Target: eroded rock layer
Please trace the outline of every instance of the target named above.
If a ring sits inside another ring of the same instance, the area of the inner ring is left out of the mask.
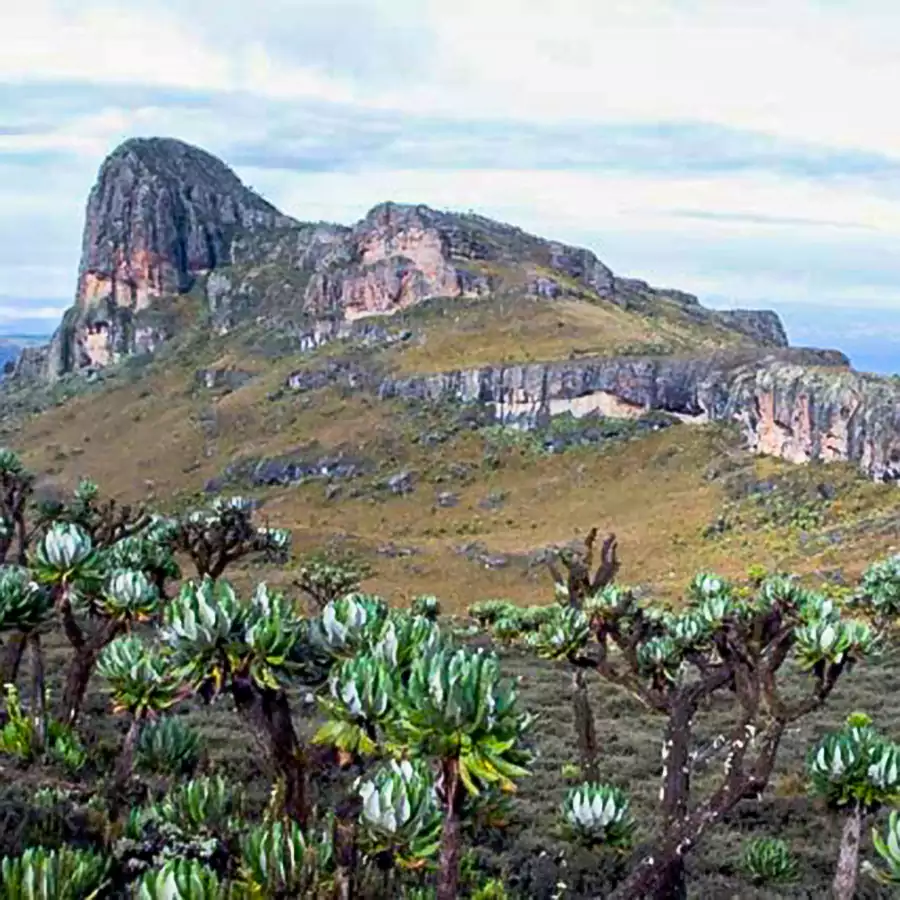
[[[876,481],[900,480],[900,385],[894,380],[852,372],[844,355],[833,351],[794,349],[763,353],[720,354],[698,359],[618,358],[489,367],[383,381],[380,396],[489,405],[497,422],[529,426],[560,413],[636,418],[651,410],[667,411],[688,422],[739,421],[751,450],[795,462],[843,460],[853,462]]]

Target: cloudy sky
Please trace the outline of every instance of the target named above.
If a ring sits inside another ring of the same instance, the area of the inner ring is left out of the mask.
[[[865,308],[900,330],[900,121],[893,107],[900,78],[900,3],[891,0],[394,0],[106,0],[27,0],[4,10],[0,47],[0,329],[52,321],[73,293],[85,199],[103,156],[128,135],[177,135],[225,158],[245,181],[296,218],[351,221],[387,198],[482,212],[543,234],[592,247],[615,271],[695,292],[711,304]]]

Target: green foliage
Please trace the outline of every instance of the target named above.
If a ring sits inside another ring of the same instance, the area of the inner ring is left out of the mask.
[[[861,804],[866,809],[872,810],[886,803],[894,803],[900,800],[900,747],[873,728],[867,715],[857,714],[851,717],[840,731],[829,733],[810,751],[807,761],[807,769],[814,791],[833,806],[843,806],[853,803]]]
[[[436,621],[441,613],[441,605],[439,599],[433,595],[421,595],[413,598],[410,609],[411,615],[423,617],[432,621]]]
[[[380,638],[389,613],[389,608],[382,598],[372,595],[356,593],[347,595],[326,605],[318,623],[318,636],[321,643],[334,657],[347,657],[373,646]]]
[[[74,849],[66,847],[48,850],[42,847],[34,847],[26,850],[21,856],[4,858],[0,863],[0,900],[91,900],[99,896],[107,881],[110,867],[109,859],[92,851]]]
[[[52,525],[39,541],[34,553],[34,568],[39,581],[50,584],[70,583],[77,578],[82,578],[95,574],[98,561],[90,535],[78,524],[58,522]]]
[[[158,590],[142,570],[115,570],[108,577],[101,591],[89,593],[90,611],[107,618],[122,621],[146,621],[156,614],[159,608],[160,599]]]
[[[18,565],[2,565],[0,569],[0,631],[18,629],[24,631],[30,631],[42,624],[47,618],[52,610],[52,597],[49,591],[40,586],[34,579],[29,569]]]
[[[437,623],[429,618],[417,615],[411,615],[395,610],[390,613],[377,637],[373,634],[372,655],[401,675],[405,675],[416,657],[437,647],[441,641],[441,634]]]
[[[517,695],[512,685],[501,681],[497,656],[463,649],[442,648],[417,658],[412,666],[407,689],[400,698],[396,731],[418,753],[440,759],[458,758],[460,778],[471,793],[478,793],[479,787],[496,784],[508,790],[514,789],[513,779],[529,773],[525,767],[531,756],[519,746],[532,720],[517,709]]]
[[[549,607],[554,611],[550,620],[541,625],[536,632],[529,637],[529,645],[540,657],[548,659],[569,659],[577,655],[590,639],[590,622],[586,613],[581,610],[568,606]]]
[[[297,613],[293,605],[280,595],[270,593],[265,584],[260,584],[248,603],[241,603],[231,585],[225,581],[214,581],[207,577],[201,583],[189,582],[183,586],[178,596],[167,605],[161,637],[172,653],[175,663],[184,667],[187,678],[197,687],[211,685],[216,691],[221,690],[227,676],[247,674],[258,687],[277,689],[283,678],[315,666],[315,660],[310,659],[307,623]]]
[[[240,884],[245,887],[250,897],[302,897],[315,895],[315,890],[326,878],[332,863],[333,849],[329,835],[325,831],[315,834],[312,839],[307,839],[296,823],[279,822],[253,827],[241,840],[242,859]]]
[[[622,790],[612,785],[587,782],[568,790],[562,808],[562,817],[567,830],[577,839],[589,844],[601,844],[617,849],[627,849],[631,845],[636,825],[630,813],[630,800]]]
[[[133,895],[134,900],[227,900],[228,894],[225,886],[214,871],[198,861],[191,859],[176,859],[169,861],[159,869],[149,871],[144,874],[134,888]]]
[[[166,823],[176,826],[186,833],[198,833],[209,831],[227,834],[238,827],[244,803],[242,791],[235,789],[220,775],[196,778],[175,787],[158,802],[141,811],[139,819],[141,823],[151,822]]]
[[[760,883],[787,883],[796,880],[798,872],[797,861],[786,842],[780,839],[766,837],[750,839],[746,842],[741,857],[741,868],[753,880]]]
[[[363,849],[371,856],[387,853],[402,866],[416,867],[424,860],[433,856],[439,847],[442,822],[431,771],[424,761],[392,761],[382,766],[357,786],[363,804],[360,816]]]
[[[17,689],[9,683],[5,690],[7,720],[0,730],[0,753],[6,753],[24,763],[32,763],[36,757],[36,737],[34,720],[23,712]],[[76,773],[84,767],[88,757],[87,752],[77,734],[70,726],[55,720],[49,720],[47,729],[45,752],[50,760],[64,767],[72,773]]]
[[[872,835],[874,848],[886,865],[886,869],[876,869],[871,866],[867,866],[868,871],[879,881],[884,884],[900,885],[900,812],[894,810],[890,814],[886,828],[882,833],[873,828]]]
[[[97,664],[98,673],[108,681],[112,692],[115,712],[126,711],[137,718],[147,715],[152,716],[169,709],[184,697],[184,683],[182,671],[161,654],[159,650],[148,645],[138,635],[130,634],[116,639],[101,651]]]
[[[478,602],[470,605],[467,612],[470,617],[476,620],[481,627],[486,627],[492,624],[502,617],[516,614],[518,610],[517,606],[509,601],[493,599]]]
[[[893,617],[900,615],[900,553],[885,559],[872,563],[864,572],[859,585],[859,597],[869,604],[878,615]]]
[[[393,701],[397,686],[394,669],[372,655],[360,655],[342,661],[332,670],[329,680],[329,694],[319,700],[329,719],[315,735],[314,742],[330,744],[350,753],[374,754],[377,750],[375,728],[386,721],[393,712]]]
[[[148,723],[142,730],[136,749],[136,767],[144,772],[162,775],[192,775],[199,763],[201,738],[199,732],[188,725],[178,716],[166,715]]]
[[[298,570],[295,583],[310,597],[318,610],[322,610],[329,604],[348,594],[358,591],[362,580],[368,573],[368,568],[352,559],[335,559],[326,554],[316,554],[307,558]]]

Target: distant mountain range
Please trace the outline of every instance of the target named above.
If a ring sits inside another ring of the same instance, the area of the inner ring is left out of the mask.
[[[21,334],[0,335],[0,378],[4,374],[3,371],[7,364],[16,360],[23,349],[32,346],[38,346],[45,343],[49,340],[49,335]]]
[[[792,344],[804,346],[822,346],[837,347],[849,357],[855,369],[883,374],[900,374],[900,309],[889,309],[817,306],[805,304],[772,304],[782,318]]]

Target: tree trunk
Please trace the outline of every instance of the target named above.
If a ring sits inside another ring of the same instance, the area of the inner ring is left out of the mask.
[[[138,741],[140,737],[143,722],[141,717],[134,717],[125,736],[115,767],[113,785],[114,794],[118,797],[127,785],[133,771],[134,759]]]
[[[47,723],[44,662],[39,632],[34,631],[29,637],[31,648],[32,686],[30,706],[34,729],[34,741],[36,754],[42,754],[46,745]]]
[[[81,709],[99,652],[102,647],[95,648],[93,644],[86,644],[75,649],[74,656],[69,666],[60,707],[59,719],[64,723],[71,726],[75,725],[80,714]]]
[[[837,866],[832,886],[832,893],[834,900],[851,900],[855,895],[859,864],[859,855],[863,818],[863,813],[859,804],[854,804],[845,821],[843,829]]]
[[[357,832],[356,825],[360,805],[355,795],[345,803],[340,805],[336,811],[334,833],[335,883],[334,896],[335,900],[352,900],[355,895],[355,877],[357,866]]]
[[[598,749],[594,716],[590,703],[585,672],[581,668],[574,670],[572,678],[573,702],[573,711],[580,756],[580,762],[582,778],[586,781],[599,782]]]
[[[676,701],[670,712],[664,736],[662,751],[662,765],[661,810],[663,814],[663,835],[671,834],[685,819],[689,810],[690,787],[690,758],[689,753],[691,729],[690,725],[693,709],[689,703]],[[656,900],[682,900],[686,895],[686,886],[683,855],[673,855],[664,865],[659,883],[648,897],[652,896]]]
[[[284,777],[285,793],[284,812],[302,827],[306,826],[309,816],[309,779],[305,748],[300,744],[293,726],[289,704],[285,692],[258,688],[246,677],[235,676],[232,680],[232,691],[238,711],[248,722],[252,730],[258,730],[266,736],[270,756],[275,769]]]
[[[444,761],[442,767],[445,813],[441,839],[437,895],[437,900],[457,900],[461,851],[461,826],[460,815],[461,795],[459,773],[459,761],[456,757]]]
[[[9,635],[4,645],[0,662],[0,687],[6,684],[11,684],[15,685],[27,642],[27,634],[23,632],[16,632]]]

